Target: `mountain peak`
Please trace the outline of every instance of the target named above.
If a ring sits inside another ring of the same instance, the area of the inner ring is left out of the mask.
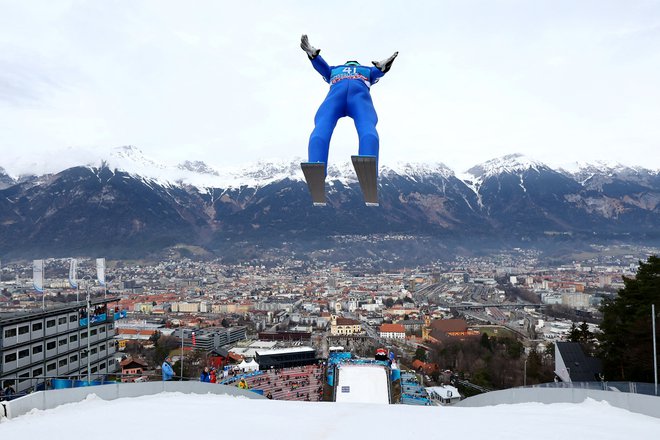
[[[566,173],[572,174],[591,173],[609,174],[614,175],[645,172],[650,173],[654,171],[652,170],[638,166],[630,166],[616,161],[594,160],[596,161],[582,162],[583,161],[569,163],[561,166],[560,170]]]
[[[518,153],[507,155],[489,160],[483,163],[470,168],[466,173],[476,178],[485,178],[502,174],[513,174],[524,171],[530,170],[539,171],[543,169],[550,169],[548,166],[541,162],[532,159]]]
[[[12,177],[8,175],[3,167],[0,167],[0,189],[3,189],[8,187],[14,184],[16,182],[15,181]]]
[[[455,176],[454,171],[442,163],[422,163],[400,162],[381,166],[380,174],[385,175],[392,173],[403,176],[415,178],[437,175],[441,175],[445,179]]]
[[[658,175],[657,171],[638,166],[629,166],[619,162],[611,161],[596,160],[591,162],[575,162],[562,166],[559,171],[570,177],[589,188],[602,190],[604,184],[610,183],[615,180],[635,182],[653,186],[652,180]]]
[[[205,162],[196,160],[197,161],[191,161],[187,160],[177,165],[177,168],[182,170],[189,171],[202,174],[206,174],[216,176],[220,175],[216,170],[207,165]]]
[[[114,148],[110,154],[111,165],[132,172],[136,171],[139,172],[148,169],[162,169],[166,167],[148,157],[138,148],[132,145],[128,145]]]

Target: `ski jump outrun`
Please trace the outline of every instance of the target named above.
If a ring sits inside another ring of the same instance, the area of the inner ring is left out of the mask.
[[[358,61],[347,61],[342,65],[330,66],[320,55],[320,50],[310,45],[307,35],[302,35],[300,46],[307,55],[315,69],[331,87],[328,94],[317,111],[314,120],[315,126],[310,136],[308,151],[308,162],[300,163],[315,206],[326,206],[325,182],[330,141],[336,125],[339,119],[347,116],[353,119],[359,138],[359,147],[358,154],[351,157],[363,194],[366,206],[378,206],[377,183],[379,147],[379,138],[376,126],[378,119],[370,94],[370,88],[374,84],[390,70],[398,52],[383,61],[372,61],[373,67],[361,65]]]

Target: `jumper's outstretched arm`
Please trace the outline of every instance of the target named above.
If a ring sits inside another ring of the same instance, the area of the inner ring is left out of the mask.
[[[313,66],[317,72],[319,72],[326,82],[329,82],[331,73],[331,68],[323,58],[319,54],[321,50],[314,47],[309,43],[307,35],[302,35],[300,47],[305,51]]]
[[[381,72],[386,73],[390,70],[393,63],[395,59],[398,55],[398,51],[393,54],[393,55],[386,59],[381,61],[372,61],[372,64],[381,71]]]
[[[308,40],[308,37],[305,33],[301,38],[301,42],[300,47],[301,45],[302,50],[306,52],[310,60],[312,60],[318,56],[320,52],[320,49],[318,49],[312,46],[311,45]]]

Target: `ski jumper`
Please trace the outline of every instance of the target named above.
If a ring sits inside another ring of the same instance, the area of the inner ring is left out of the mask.
[[[318,55],[311,61],[313,66],[330,85],[330,89],[328,94],[315,115],[315,127],[310,137],[308,152],[309,162],[320,162],[327,164],[330,140],[338,119],[347,116],[353,119],[359,136],[359,156],[378,156],[379,148],[379,138],[376,129],[378,118],[371,99],[370,92],[371,85],[376,83],[384,74],[379,68],[359,65],[351,65],[329,66],[322,56]]]

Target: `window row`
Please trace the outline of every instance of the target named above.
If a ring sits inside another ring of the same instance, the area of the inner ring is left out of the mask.
[[[5,329],[4,334],[4,338],[11,338],[20,335],[28,334],[30,331],[29,325],[25,325],[17,328],[16,327]],[[98,333],[99,334],[106,334],[106,326],[102,325],[91,330],[91,335],[94,336]],[[35,332],[41,330],[43,325],[41,322],[32,324],[32,331]],[[112,324],[108,324],[107,329],[109,332],[112,328]],[[59,320],[65,319],[66,321],[66,316]],[[54,326],[55,320],[52,320]],[[51,327],[47,323],[47,327]],[[84,334],[86,338],[86,331]],[[76,315],[71,315],[74,317]]]
[[[77,355],[73,355],[70,357],[61,359],[56,362],[52,362],[46,365],[46,375],[57,375],[56,368],[65,368],[68,364],[77,362]],[[34,380],[38,382],[43,380],[44,371],[44,367],[38,367],[28,371],[24,372],[18,375],[18,382],[22,383],[30,380]],[[94,374],[101,370],[101,371],[112,366],[110,362],[107,363],[104,361],[92,367],[90,371]],[[86,374],[86,369],[81,370],[81,374]]]
[[[27,358],[30,354],[30,348],[25,348],[20,350],[5,354],[3,360],[5,364],[13,362],[17,360]],[[67,338],[63,338],[58,341],[53,340],[46,343],[46,350],[49,351],[55,349],[57,345],[62,346],[67,344]],[[91,348],[91,354],[93,355],[100,351],[102,352],[106,350],[106,343]],[[32,346],[32,355],[34,356],[43,352],[43,345],[40,344]],[[77,339],[77,335],[71,335],[69,338],[69,342],[74,343]],[[85,334],[84,338],[86,338]]]
[[[87,315],[84,308],[76,312],[70,312],[64,316],[54,317],[45,319],[45,325],[47,329],[57,326],[65,325],[68,323],[77,323]],[[33,332],[35,332],[43,330],[44,324],[44,320],[38,320],[31,323],[22,324],[15,327],[7,328],[4,331],[4,338],[12,338],[18,335],[24,335],[30,333],[30,327]],[[104,305],[102,312],[106,313]]]
[[[43,330],[44,321],[38,321],[31,324],[26,324],[15,327],[5,329],[4,334],[5,339],[15,337],[18,335],[24,335],[30,333],[30,327],[33,332]],[[62,316],[57,318],[52,318],[45,320],[46,328],[51,328],[57,325],[65,325],[63,324],[78,322],[79,318],[77,312],[66,316]]]

